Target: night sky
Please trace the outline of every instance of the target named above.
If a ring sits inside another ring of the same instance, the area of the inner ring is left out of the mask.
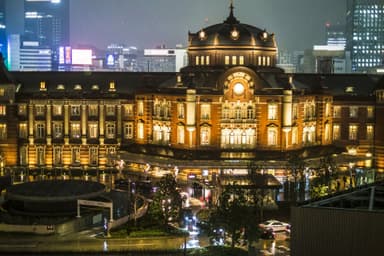
[[[73,46],[80,45],[92,45],[102,49],[111,43],[122,43],[128,46],[136,46],[140,48],[147,48],[165,45],[171,48],[178,44],[186,45],[188,31],[195,32],[206,26],[223,22],[229,14],[229,0],[70,0],[71,8],[71,42]],[[325,22],[345,24],[346,0],[234,0],[235,16],[243,23],[247,23],[269,31],[275,33],[279,49],[300,50],[311,48],[315,44],[323,44],[325,39]],[[10,2],[16,2],[19,0],[13,0]]]

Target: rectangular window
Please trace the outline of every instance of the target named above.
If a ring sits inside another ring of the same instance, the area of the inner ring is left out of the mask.
[[[225,65],[229,65],[230,63],[230,57],[229,56],[225,56]]]
[[[71,116],[80,116],[80,106],[78,105],[75,105],[71,106]]]
[[[71,150],[71,164],[75,165],[79,165],[80,163],[80,148],[78,147],[73,147]]]
[[[244,56],[239,56],[239,65],[244,65]]]
[[[366,131],[366,139],[369,140],[373,140],[374,136],[374,126],[370,124],[368,126],[367,124]]]
[[[106,105],[106,115],[109,116],[114,116],[115,114],[115,106],[113,105]]]
[[[116,155],[116,149],[113,147],[109,147],[107,148],[106,149],[107,160],[106,165],[108,166],[112,166],[114,162],[114,158]]]
[[[35,108],[35,112],[36,116],[44,116],[45,114],[45,105],[36,105]]]
[[[98,163],[98,148],[96,147],[91,147],[89,150],[89,162],[91,166],[96,166]]]
[[[352,118],[357,118],[358,116],[358,107],[356,106],[350,106],[349,109],[349,117]]]
[[[80,123],[71,123],[70,130],[71,128],[71,138],[75,139],[79,139],[81,136]]]
[[[144,139],[144,123],[142,122],[138,122],[137,127],[137,138],[140,139]]]
[[[25,123],[20,123],[19,126],[18,135],[19,133],[19,138],[23,138],[26,139],[28,134],[27,133],[27,124]]]
[[[144,103],[141,99],[139,102],[138,100],[137,106],[138,110],[137,111],[139,116],[143,116],[144,114]]]
[[[201,119],[205,120],[209,120],[210,119],[211,107],[209,104],[202,104],[201,107]]]
[[[201,145],[209,145],[210,143],[210,128],[208,127],[202,127],[200,131],[201,133],[200,135]]]
[[[23,116],[27,114],[27,106],[23,104],[24,105],[19,105],[18,108],[18,115],[19,115]]]
[[[98,105],[89,105],[88,108],[88,116],[94,117],[98,116]]]
[[[113,123],[107,123],[106,126],[106,138],[109,139],[114,139],[115,137],[115,124]]]
[[[333,140],[340,140],[341,134],[340,125],[338,124],[333,124]]]
[[[206,56],[206,65],[210,65],[210,56]]]
[[[124,138],[127,139],[132,139],[133,137],[133,123],[129,122],[131,123],[125,123],[124,126]]]
[[[53,138],[54,138],[58,139],[63,137],[63,124],[61,123],[55,123],[57,122],[53,123]]]
[[[123,106],[124,116],[127,117],[132,117],[133,115],[133,105],[131,104],[127,104]]]
[[[56,165],[61,165],[62,163],[62,148],[60,147],[54,147],[53,150],[53,164]]]
[[[350,124],[352,125],[349,125],[349,140],[357,140],[358,136],[357,138],[358,132],[358,125],[354,124]]]
[[[45,137],[45,124],[43,123],[37,123],[36,126],[36,132],[35,130],[36,134],[35,135],[36,139],[44,139]]]
[[[298,128],[296,127],[292,127],[292,143],[293,145],[298,144]]]
[[[334,106],[333,109],[333,117],[336,118],[341,118],[341,107],[339,106]]]
[[[292,111],[292,115],[293,119],[297,119],[298,117],[298,105],[296,102],[294,105],[293,103]]]
[[[177,143],[180,144],[184,144],[185,138],[184,140],[185,132],[184,126],[180,125],[177,128]]]
[[[184,107],[184,103],[178,103],[177,106],[177,113],[178,119],[183,119],[184,117],[185,111]]]
[[[91,123],[88,125],[89,133],[89,138],[94,139],[96,139],[98,136],[98,124],[96,123]]]
[[[200,59],[201,65],[205,65],[205,61],[204,56],[201,56]]]
[[[6,114],[6,105],[0,105],[0,116],[5,116]]]
[[[273,146],[277,145],[277,129],[274,127],[269,127],[268,130],[268,137],[267,141],[269,146]]]
[[[53,116],[61,116],[63,113],[62,114],[63,110],[62,112],[63,108],[62,105],[53,105],[53,112],[52,110]]]
[[[232,65],[237,65],[237,56],[232,56]]]
[[[199,60],[200,62],[199,56],[196,56],[195,61],[195,65],[199,65],[200,64]]]
[[[5,124],[0,124],[0,140],[8,139],[7,138],[7,125]]]
[[[373,118],[374,116],[374,108],[372,106],[368,106],[367,109],[367,118]]]
[[[276,120],[277,118],[277,104],[273,103],[272,104],[268,104],[268,119],[271,120]]]
[[[38,147],[37,150],[37,165],[39,166],[43,166],[45,163],[45,151],[43,147]]]

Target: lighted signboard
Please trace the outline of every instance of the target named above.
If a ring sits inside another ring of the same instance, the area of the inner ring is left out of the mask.
[[[92,50],[90,49],[72,49],[72,65],[92,65]]]

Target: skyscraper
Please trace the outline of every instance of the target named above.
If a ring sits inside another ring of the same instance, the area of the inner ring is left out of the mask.
[[[383,58],[384,46],[384,0],[347,0],[347,50],[351,51],[352,65],[352,71],[363,72],[373,67],[383,65],[384,57]]]
[[[25,12],[24,35],[24,40],[29,41],[36,41],[39,43],[39,47],[49,47],[53,51],[54,63],[57,56],[57,49],[62,45],[69,45],[69,0],[25,0],[24,7]]]
[[[0,0],[0,52],[4,55],[2,56],[6,55],[6,33],[5,14],[5,4],[6,0]]]

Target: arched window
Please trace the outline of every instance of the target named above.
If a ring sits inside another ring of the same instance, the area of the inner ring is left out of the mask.
[[[202,126],[200,130],[200,144],[203,145],[209,145],[210,143],[210,127],[206,125],[207,126]]]
[[[278,135],[277,134],[277,127],[271,126],[272,127],[268,127],[268,135],[267,142],[269,146],[276,146],[277,144]]]

